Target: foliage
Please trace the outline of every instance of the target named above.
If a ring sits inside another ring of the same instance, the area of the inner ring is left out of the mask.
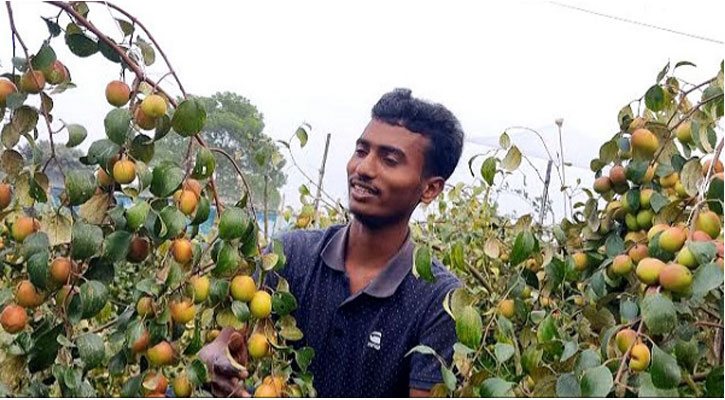
[[[254,207],[275,205],[277,189],[286,181],[274,143],[264,134],[261,114],[244,98],[227,92],[203,99],[187,96],[158,44],[135,18],[113,4],[99,6],[105,14],[112,7],[124,36],[115,41],[87,20],[94,15],[87,3],[50,3],[62,11],[54,17],[44,18],[50,36],[31,54],[13,21],[11,4],[7,4],[13,38],[24,55],[12,59],[12,69],[2,75],[2,140],[0,198],[2,277],[0,281],[0,362],[0,392],[6,396],[136,396],[165,394],[165,382],[174,380],[174,392],[191,386],[195,396],[206,396],[212,374],[198,356],[199,350],[225,327],[244,328],[245,338],[261,337],[267,350],[244,362],[250,376],[240,384],[253,390],[274,374],[277,394],[314,395],[313,378],[307,370],[314,353],[291,346],[303,337],[289,313],[295,308],[264,305],[273,295],[297,306],[281,276],[275,288],[261,284],[285,264],[280,245],[271,255],[260,256],[266,244],[255,222]],[[53,48],[66,45],[78,57],[104,57],[121,70],[120,78],[105,87],[109,110],[102,122],[107,137],[90,144],[86,153],[76,147],[88,137],[86,128],[55,115],[54,106],[75,83],[94,84],[82,76],[72,76]],[[162,58],[184,96],[175,100],[143,71]],[[254,299],[241,301],[230,294],[230,282],[239,275],[254,277]],[[242,198],[241,173],[250,180],[254,195]],[[263,175],[270,176],[267,205],[259,194]],[[54,142],[54,133],[66,130],[70,140],[64,144]],[[211,232],[199,228],[214,213]]]

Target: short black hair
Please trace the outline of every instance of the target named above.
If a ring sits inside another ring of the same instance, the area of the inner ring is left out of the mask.
[[[430,102],[413,97],[410,89],[398,88],[383,95],[371,110],[372,118],[391,125],[403,127],[412,132],[420,134],[430,139],[431,144],[428,149],[425,159],[423,174],[427,177],[434,176],[440,176],[447,180],[456,168],[462,152],[464,134],[458,119],[447,108],[440,104]]]

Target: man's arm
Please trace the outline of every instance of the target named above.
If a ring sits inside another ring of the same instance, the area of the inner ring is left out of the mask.
[[[414,388],[410,388],[409,395],[409,397],[413,398],[416,397],[430,397],[430,391],[428,390],[418,389]]]

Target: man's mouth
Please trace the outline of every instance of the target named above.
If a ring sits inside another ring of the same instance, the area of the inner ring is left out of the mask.
[[[367,185],[357,181],[350,181],[350,189],[352,194],[357,195],[357,197],[377,196],[379,194],[379,190],[373,186]]]

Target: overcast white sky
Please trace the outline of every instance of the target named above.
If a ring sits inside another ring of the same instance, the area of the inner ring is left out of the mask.
[[[336,197],[346,199],[345,163],[369,118],[370,109],[381,94],[395,87],[410,87],[415,95],[445,104],[460,118],[468,139],[459,167],[450,182],[473,180],[467,170],[468,157],[489,149],[477,143],[491,143],[507,126],[522,125],[541,130],[551,147],[557,142],[554,119],[564,118],[565,156],[581,166],[595,157],[602,142],[617,131],[616,114],[623,105],[643,94],[667,61],[690,60],[699,68],[681,68],[682,76],[696,84],[715,74],[723,57],[723,45],[605,18],[541,1],[464,2],[460,1],[329,1],[147,2],[130,1],[117,3],[139,18],[150,29],[167,54],[188,92],[207,96],[218,91],[234,91],[249,98],[264,114],[267,135],[286,140],[303,120],[314,127],[308,146],[295,154],[309,174],[316,177],[327,132],[333,133],[324,187]],[[725,8],[723,1],[586,1],[560,0],[566,4],[719,40],[725,39],[721,20]],[[85,124],[90,134],[83,147],[104,136],[102,119],[110,107],[102,98],[106,82],[117,77],[119,71],[99,54],[83,60],[71,55],[60,38],[53,42],[60,59],[70,68],[78,88],[60,95],[54,114],[67,121]],[[55,15],[54,7],[39,3],[13,2],[16,21],[27,44],[35,52],[48,33],[40,16]],[[10,65],[11,43],[5,7],[0,13],[0,60],[4,71]],[[542,155],[541,146],[528,135],[516,135],[511,131],[514,143],[531,157]],[[113,32],[108,10],[92,4],[90,18],[107,32]],[[290,169],[286,200],[297,205],[297,187],[304,180],[295,169]],[[504,209],[520,214],[529,209],[514,197],[506,196]],[[589,183],[593,179],[589,170],[571,170],[566,178],[579,176]],[[151,77],[160,77],[165,71],[160,61],[147,70]],[[552,197],[559,211],[558,183],[554,181]],[[529,178],[527,189],[538,194],[542,188]],[[175,93],[168,77],[165,86]],[[545,169],[545,161],[536,161],[538,167]]]

